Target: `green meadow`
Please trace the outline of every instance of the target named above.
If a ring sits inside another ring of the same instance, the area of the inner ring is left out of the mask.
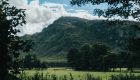
[[[71,73],[74,79],[75,80],[75,79],[79,80],[83,80],[84,76],[85,78],[87,74],[89,74],[95,77],[99,77],[103,80],[108,80],[109,79],[111,75],[124,75],[129,74],[127,75],[132,74],[133,74],[137,76],[140,75],[140,73],[134,72],[135,73],[125,72],[125,69],[124,72],[103,72],[89,71],[75,71],[71,69],[65,68],[47,68],[49,69],[37,70],[33,69],[31,70],[27,70],[23,71],[27,74],[29,75],[27,76],[32,76],[36,73],[39,73],[45,75],[56,75],[57,77],[68,76],[69,76]]]

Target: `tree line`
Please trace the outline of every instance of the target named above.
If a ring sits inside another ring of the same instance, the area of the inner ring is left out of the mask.
[[[21,63],[20,67],[23,68],[29,69],[38,68],[38,69],[41,68],[39,69],[47,68],[47,66],[46,62],[43,62],[39,60],[35,54],[27,54],[22,60],[21,58]]]
[[[85,44],[83,45],[79,48],[74,48],[70,49],[67,55],[68,62],[70,66],[76,70],[91,70],[104,71],[108,71],[112,69],[113,69],[113,72],[115,68],[120,68],[120,72],[121,70],[121,68],[127,68],[128,70],[133,71],[133,68],[140,68],[140,59],[139,50],[140,52],[139,47],[139,41],[140,39],[136,39],[130,40],[132,39],[128,40],[131,42],[128,46],[128,48],[129,50],[119,52],[119,53],[114,52],[106,45],[101,43],[97,44],[99,43],[93,45]]]

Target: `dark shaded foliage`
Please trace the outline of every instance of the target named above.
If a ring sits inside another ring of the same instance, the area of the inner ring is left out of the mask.
[[[15,64],[18,63],[18,60],[16,60],[19,54],[18,52],[21,48],[19,47],[20,43],[20,40],[18,36],[16,34],[20,31],[17,28],[17,26],[21,26],[26,23],[25,19],[25,15],[24,11],[26,10],[20,9],[15,8],[17,7],[11,6],[9,5],[8,0],[0,0],[0,28],[1,26],[0,33],[0,52],[1,50],[0,55],[0,64],[1,62],[0,69],[0,80],[9,80],[7,79],[11,76],[8,76],[8,71],[9,67],[14,69],[17,68],[18,65],[13,66],[9,66],[9,63],[8,63],[14,56],[14,62]],[[15,72],[17,72],[16,69]],[[12,62],[11,64],[13,65]],[[10,57],[11,56],[13,57]]]
[[[23,68],[31,69],[34,68],[41,68],[39,69],[47,68],[47,64],[45,62],[41,62],[37,57],[36,55],[31,54],[27,54],[23,60],[22,61],[24,62],[21,63]]]
[[[84,45],[78,49],[72,49],[68,52],[67,57],[69,65],[76,70],[89,70],[106,71],[110,71],[112,68],[114,72],[115,70],[115,68],[120,68],[120,72],[121,70],[121,68],[127,68],[129,72],[130,71],[133,72],[133,69],[136,68],[140,68],[140,61],[139,63],[140,59],[139,53],[137,53],[137,54],[133,52],[133,53],[129,51],[129,50],[118,53],[111,52],[110,48],[103,44],[95,44],[91,46],[91,45],[86,44]],[[140,49],[138,49],[135,48],[136,52]],[[134,48],[134,46],[131,46],[131,48]],[[135,44],[137,41],[134,42]],[[130,44],[133,44],[133,41],[132,43]],[[135,47],[137,47],[136,45]],[[139,41],[138,42],[139,44]]]
[[[130,16],[134,18],[134,19],[139,21],[140,19],[140,15],[139,17],[140,11],[140,7],[139,9],[140,5],[140,1],[138,0],[71,0],[71,4],[74,5],[83,6],[83,5],[91,3],[93,5],[98,5],[103,4],[103,3],[107,5],[107,9],[104,10],[100,9],[96,9],[94,10],[94,14],[99,16],[103,16],[109,19],[113,18],[114,17],[115,19],[115,16],[120,17],[123,19],[128,19]]]
[[[71,66],[76,70],[103,70],[103,61],[104,55],[107,55],[108,53],[108,47],[106,45],[102,44],[94,44],[91,48],[91,45],[86,44],[82,46],[81,46],[79,50],[77,49],[71,49],[68,54],[67,56],[68,62],[70,65]]]

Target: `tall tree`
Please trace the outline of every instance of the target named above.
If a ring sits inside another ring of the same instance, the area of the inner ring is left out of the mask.
[[[127,52],[123,52],[125,51],[121,52],[117,55],[119,56],[118,59],[118,66],[120,69],[120,73],[122,71],[121,68],[127,68],[128,66],[127,67],[128,63],[130,57]]]
[[[102,44],[97,44],[91,45],[94,47],[90,47],[92,46],[88,44],[86,44],[82,45],[79,49],[72,49],[68,52],[67,56],[68,62],[70,65],[71,66],[75,69],[78,70],[103,70],[103,60],[104,54],[105,56],[108,52],[108,47],[106,45]]]
[[[93,68],[94,66],[94,69],[99,70],[103,70],[104,65],[102,64],[104,64],[103,61],[104,55],[108,54],[109,50],[109,47],[106,45],[101,43],[97,43],[92,46],[92,51],[91,51],[93,55],[94,61],[93,66],[94,64]]]
[[[19,30],[18,31],[17,26],[18,26],[22,25],[21,26],[26,23],[25,19],[25,15],[24,11],[26,10],[20,9],[15,8],[17,7],[11,6],[9,5],[8,0],[0,0],[0,29],[1,27],[0,32],[0,52],[1,50],[0,55],[0,65],[1,63],[0,68],[0,80],[9,80],[8,77],[9,77],[8,74],[8,59],[9,59],[8,57],[9,49],[13,49],[11,48],[11,44],[13,41],[18,42],[19,40],[17,35],[16,35]]]
[[[78,57],[81,57],[78,55],[79,54],[79,50],[75,48],[73,48],[69,50],[68,54],[67,55],[68,62],[69,64],[72,68],[75,68],[78,65],[79,62],[78,61],[80,61],[78,60]],[[78,62],[78,63],[77,63]]]
[[[80,65],[82,70],[88,70],[90,66],[89,65],[89,58],[90,54],[89,56],[91,48],[89,44],[85,44],[81,46],[80,51],[80,60],[79,64],[82,64]]]
[[[113,72],[115,67],[116,68],[117,68],[118,56],[116,53],[110,53],[104,56],[104,69],[108,69],[107,70],[110,68],[113,68]]]
[[[130,38],[128,41],[128,45],[127,49],[131,52],[132,58],[132,60],[131,60],[134,67],[140,68],[140,38]]]

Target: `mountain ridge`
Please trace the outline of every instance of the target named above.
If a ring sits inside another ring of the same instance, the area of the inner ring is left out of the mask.
[[[78,48],[85,43],[90,43],[88,44],[97,43],[104,43],[113,48],[113,50],[119,51],[120,49],[121,51],[120,45],[122,48],[121,44],[125,41],[123,40],[128,37],[132,37],[136,35],[136,34],[132,32],[135,30],[133,26],[135,25],[135,22],[131,23],[129,22],[131,21],[126,21],[126,24],[124,25],[117,25],[119,24],[109,25],[106,21],[102,20],[90,20],[74,17],[61,17],[52,24],[42,30],[42,32],[31,35],[27,35],[23,36],[23,38],[28,40],[29,39],[33,40],[35,43],[35,44],[32,51],[30,53],[36,54],[47,55],[65,55],[68,51],[70,48],[74,48],[74,47]],[[139,24],[138,25],[139,27]]]

